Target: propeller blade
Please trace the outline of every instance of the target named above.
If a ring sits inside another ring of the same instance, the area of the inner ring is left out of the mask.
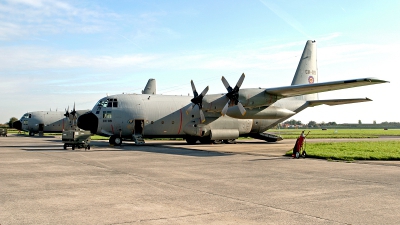
[[[75,101],[74,104],[73,109],[70,114],[73,115],[74,118],[76,114],[75,105]]]
[[[229,84],[227,80],[226,80],[224,76],[223,75],[221,79],[224,85],[228,92],[230,92],[232,89]]]
[[[189,114],[196,105],[198,106],[199,110],[199,111],[201,122],[202,124],[205,120],[205,117],[203,111],[201,110],[202,108],[202,101],[204,96],[205,96],[209,89],[209,86],[208,86],[202,91],[200,95],[197,93],[193,80],[191,80],[191,84],[194,96],[195,97],[191,99],[191,101],[193,104],[188,107],[186,111],[187,114]]]
[[[201,94],[203,97],[205,96],[209,89],[209,86],[207,86],[203,91]]]
[[[194,106],[195,105],[191,105],[187,108],[186,113],[187,115],[191,112]]]
[[[199,110],[200,117],[201,119],[201,123],[205,122],[205,117],[203,112],[200,108]]]
[[[236,85],[236,87],[240,88],[244,80],[245,76],[245,75],[243,72],[242,74]]]
[[[229,106],[230,100],[229,100],[222,110],[221,112],[222,116],[225,116]]]
[[[195,98],[196,96],[197,98],[198,94],[195,87],[193,80],[191,80],[191,81],[192,90]]]
[[[239,104],[237,104],[240,111],[243,117],[246,113],[246,111],[242,104],[239,102],[237,103]]]
[[[69,116],[69,107],[68,105],[68,109],[65,109],[65,113],[64,116],[68,118]]]

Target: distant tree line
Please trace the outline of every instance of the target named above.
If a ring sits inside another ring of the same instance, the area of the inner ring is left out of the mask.
[[[5,127],[12,128],[12,124],[16,121],[19,120],[15,117],[11,117],[9,121],[4,123],[5,124],[0,124],[0,127]]]
[[[299,120],[290,119],[280,124],[280,128],[302,127],[307,128],[325,128],[330,127],[335,128],[333,127],[340,128],[396,128],[400,129],[400,122],[382,122],[381,124],[377,124],[376,121],[375,122],[374,120],[372,124],[363,124],[360,119],[357,123],[351,124],[338,124],[335,122],[329,122],[325,123],[324,121],[318,123],[315,121],[310,121],[307,123],[303,123]]]

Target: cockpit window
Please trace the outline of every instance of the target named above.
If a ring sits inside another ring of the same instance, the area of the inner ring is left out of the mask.
[[[114,108],[118,107],[118,102],[116,98],[107,98],[109,99],[104,99],[100,100],[97,104],[98,107],[103,107]]]
[[[97,106],[104,107],[108,106],[107,105],[107,102],[109,101],[106,100],[100,100],[97,104]]]
[[[31,118],[31,114],[27,113],[25,114],[24,114],[23,118],[28,119],[26,118]]]
[[[108,102],[107,107],[114,107],[114,108],[118,107],[118,103],[117,99],[111,98],[107,100],[109,101]]]

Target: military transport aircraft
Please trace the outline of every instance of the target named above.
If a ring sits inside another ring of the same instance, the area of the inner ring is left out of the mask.
[[[79,117],[81,115],[89,111],[90,110],[77,110],[76,112],[75,108],[69,112],[69,110],[64,111],[40,111],[28,112],[23,115],[20,120],[14,122],[12,127],[21,131],[28,131],[30,136],[33,136],[38,133],[60,133],[65,130],[73,126],[73,118]]]
[[[199,141],[203,143],[210,143],[215,140],[228,142],[242,136],[247,136],[268,141],[277,141],[279,137],[264,132],[308,107],[313,107],[319,105],[336,105],[372,101],[367,98],[319,100],[317,93],[322,92],[375,84],[386,83],[387,81],[371,78],[365,78],[318,83],[317,59],[316,54],[316,42],[309,40],[306,44],[290,87],[286,86],[273,88],[261,88],[239,89],[246,75],[242,75],[234,88],[231,87],[226,79],[222,76],[222,82],[228,93],[207,95],[208,86],[199,95],[192,80],[191,85],[195,97],[140,94],[121,94],[104,97],[97,102],[92,111],[79,117],[77,122],[79,128],[104,136],[110,136],[109,142],[114,145],[121,145],[123,139],[132,140],[137,144],[144,144],[143,138],[184,138],[188,144],[193,144]]]
[[[28,112],[23,115],[20,120],[14,122],[12,127],[21,131],[25,131],[29,132],[30,137],[36,134],[41,132],[46,133],[60,133],[68,128],[72,127],[73,118],[74,116],[78,117],[83,114],[91,110],[88,109],[86,110],[75,110],[75,103],[73,109],[70,113],[68,108],[66,112],[58,111],[40,111]],[[156,79],[149,79],[142,94],[149,94],[151,95],[156,94]]]

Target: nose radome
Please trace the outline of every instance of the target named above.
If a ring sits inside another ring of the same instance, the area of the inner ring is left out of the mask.
[[[92,132],[91,133],[95,134],[97,131],[98,123],[98,119],[96,115],[91,112],[88,112],[78,117],[77,123],[78,127],[84,130],[88,130]]]
[[[13,129],[14,128],[21,131],[22,129],[22,124],[20,120],[16,120],[18,121],[13,122],[12,127],[13,125]]]

